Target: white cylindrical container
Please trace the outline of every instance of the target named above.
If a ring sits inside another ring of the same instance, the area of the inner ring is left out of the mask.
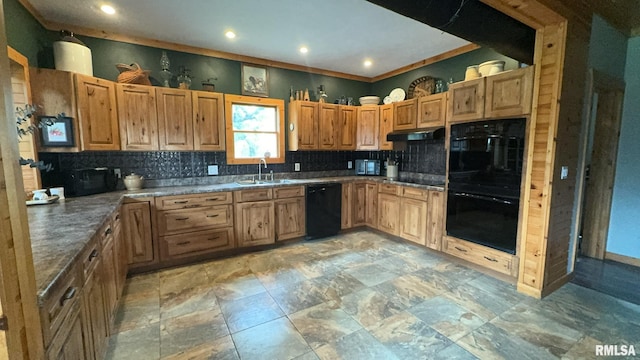
[[[468,66],[465,73],[465,81],[475,79],[480,77],[480,75],[478,69],[478,65],[471,65],[473,66]]]
[[[398,166],[396,165],[387,165],[386,176],[388,179],[389,180],[397,180],[398,176]]]
[[[65,41],[57,41],[53,43],[55,68],[60,70],[78,73],[93,76],[92,59],[91,50],[87,47],[76,43]]]

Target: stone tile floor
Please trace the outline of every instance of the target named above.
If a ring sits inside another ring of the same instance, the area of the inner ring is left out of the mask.
[[[370,232],[356,232],[312,242],[303,242],[281,248],[132,277],[128,280],[116,321],[115,332],[110,339],[107,359],[480,359],[578,359],[595,358],[595,344],[633,344],[640,353],[640,307],[570,283],[541,301],[516,293],[514,286],[445,259],[435,253]]]

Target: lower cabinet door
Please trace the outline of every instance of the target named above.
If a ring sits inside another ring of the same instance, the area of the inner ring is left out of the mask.
[[[107,313],[104,298],[103,286],[100,271],[94,271],[87,280],[84,286],[84,292],[83,301],[86,308],[87,320],[87,335],[90,339],[93,346],[93,354],[95,359],[102,359],[105,355],[108,336],[108,324],[106,315]]]
[[[398,197],[393,195],[383,193],[379,193],[378,198],[378,229],[393,235],[399,235],[399,216],[400,202]]]
[[[366,224],[366,210],[367,206],[366,201],[366,183],[354,183],[352,193],[353,198],[352,201],[352,226],[358,226]]]
[[[154,255],[151,220],[150,202],[146,202],[123,204],[121,213],[122,219],[122,236],[125,237],[128,248],[128,260],[129,264],[140,264],[151,263],[155,260]]]
[[[426,231],[427,229],[427,203],[424,201],[414,200],[416,199],[401,198],[400,217],[400,236],[405,239],[425,246]]]
[[[109,324],[111,324],[117,305],[118,298],[117,279],[117,262],[113,237],[106,242],[106,243],[103,249],[102,258],[102,274],[103,284],[104,300],[106,312],[106,318]]]
[[[276,229],[276,236],[278,241],[282,240],[305,236],[305,228],[306,224],[305,219],[305,197],[297,197],[295,198],[281,199],[275,201]]]
[[[258,245],[271,244],[275,244],[275,214],[273,201],[262,201],[258,202],[249,202],[236,204],[236,232],[239,246],[244,247],[248,247]]]
[[[178,235],[166,236],[161,238],[161,256],[162,260],[168,260],[198,255],[231,249],[235,248],[235,243],[233,233],[233,228],[224,228],[222,229],[213,229],[187,233]]]
[[[70,313],[65,321],[65,323],[51,343],[48,350],[46,358],[49,360],[82,360],[86,359],[85,353],[84,334],[82,319],[80,315],[80,302],[76,301]]]

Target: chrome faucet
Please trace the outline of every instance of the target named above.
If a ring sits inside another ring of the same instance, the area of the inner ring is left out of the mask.
[[[258,181],[262,181],[262,175],[261,164],[264,163],[264,167],[266,170],[267,166],[266,160],[265,158],[261,158],[259,161],[258,168]]]

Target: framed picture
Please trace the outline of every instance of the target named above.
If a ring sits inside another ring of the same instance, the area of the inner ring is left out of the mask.
[[[71,147],[75,146],[72,121],[73,119],[69,117],[63,117],[59,118],[54,116],[41,116],[39,119],[39,123],[43,123],[47,122],[50,124],[42,126],[41,131],[41,140],[43,146],[52,147]]]
[[[258,96],[263,97],[268,97],[268,72],[266,67],[258,66],[254,65],[242,64],[241,72],[242,82],[242,95]]]

